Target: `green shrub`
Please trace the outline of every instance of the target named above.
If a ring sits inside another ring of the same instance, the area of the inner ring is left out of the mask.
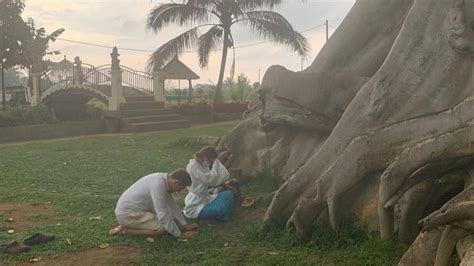
[[[183,104],[179,106],[175,106],[172,108],[176,108],[176,110],[179,114],[187,116],[192,115],[208,115],[212,113],[212,106],[204,102],[201,102],[201,103],[189,105],[190,104]]]
[[[44,124],[57,123],[58,121],[53,112],[52,112],[45,106],[30,107],[28,106],[9,108],[5,110],[0,110],[0,127],[15,126],[27,125]]]

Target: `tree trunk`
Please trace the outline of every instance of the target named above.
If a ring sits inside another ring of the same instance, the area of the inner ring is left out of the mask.
[[[223,101],[222,88],[227,57],[228,47],[228,43],[229,45],[228,39],[230,31],[229,29],[225,28],[224,30],[224,34],[223,39],[224,37],[222,54],[221,63],[218,81],[216,86],[216,90],[214,100],[214,104],[219,103]]]
[[[417,219],[414,214],[419,206],[404,206],[403,219],[398,219],[392,209],[400,205],[404,194],[414,192],[411,188],[425,181],[436,187],[441,182],[457,183],[463,175],[448,174],[472,166],[474,155],[474,0],[448,0],[444,1],[424,0],[364,0],[357,2],[310,67],[302,72],[291,72],[280,66],[273,66],[268,69],[263,79],[260,102],[253,107],[244,121],[222,138],[218,148],[228,148],[239,157],[233,166],[251,170],[248,174],[256,174],[263,169],[258,165],[268,165],[288,179],[276,193],[266,215],[264,223],[266,227],[280,226],[295,227],[298,235],[304,235],[326,208],[332,227],[337,230],[340,219],[355,213],[362,220],[366,217],[375,217],[377,230],[381,230],[383,237],[395,239],[394,230],[402,220],[402,232],[412,232]],[[431,230],[455,224],[472,233],[466,224],[474,223],[474,217],[462,215],[462,211],[473,210],[469,199],[465,203],[447,206],[452,209],[426,225]],[[429,189],[421,189],[411,196],[404,197],[408,205],[418,204],[416,198],[426,203],[426,211],[441,206],[427,200],[430,196],[444,203],[447,199],[441,198],[442,188],[434,196]],[[435,254],[439,239],[446,239],[441,230],[436,233],[424,233],[418,243],[424,251],[417,254]],[[439,248],[439,261],[445,261],[447,249]],[[452,250],[455,239],[442,244]],[[410,239],[412,233],[403,233],[402,239]],[[374,206],[373,202],[378,202],[378,208]]]

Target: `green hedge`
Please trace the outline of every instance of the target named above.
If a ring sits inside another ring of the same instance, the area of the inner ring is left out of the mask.
[[[25,125],[46,124],[56,123],[59,121],[52,112],[45,106],[40,106],[34,107],[25,106],[19,107],[9,108],[5,110],[0,110],[0,127],[17,126]]]

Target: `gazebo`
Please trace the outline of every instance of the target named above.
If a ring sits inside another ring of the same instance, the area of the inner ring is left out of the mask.
[[[192,98],[192,93],[193,89],[192,85],[192,81],[201,78],[175,56],[170,62],[163,67],[162,71],[164,76],[164,80],[169,79],[178,80],[178,88],[180,91],[180,80],[188,80],[189,84],[188,93],[188,101],[191,102]],[[180,105],[181,95],[178,95],[178,105]]]

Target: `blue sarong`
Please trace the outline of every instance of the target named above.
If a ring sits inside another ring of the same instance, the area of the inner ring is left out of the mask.
[[[219,193],[215,199],[204,207],[200,212],[198,218],[203,219],[216,219],[224,221],[228,221],[232,211],[234,194],[230,191],[224,191]]]

